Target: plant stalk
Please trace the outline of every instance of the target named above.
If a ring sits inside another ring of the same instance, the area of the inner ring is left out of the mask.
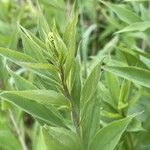
[[[74,125],[76,129],[76,131],[79,135],[80,137],[80,135],[79,120],[76,112],[75,109],[72,99],[72,98],[69,92],[67,85],[65,81],[63,68],[61,67],[60,66],[60,70],[61,76],[62,84],[64,92],[64,96],[70,101],[72,109],[71,114],[72,112],[72,118]]]
[[[14,127],[16,133],[21,144],[22,148],[22,150],[28,150],[28,149],[25,142],[23,137],[22,136],[21,132],[18,126],[12,111],[9,109],[9,115],[12,123]]]

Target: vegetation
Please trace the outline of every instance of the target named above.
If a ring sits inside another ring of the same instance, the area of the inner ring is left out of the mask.
[[[117,0],[104,1],[88,0],[39,0],[39,2],[35,0],[1,0],[0,3],[0,149],[3,150],[105,150],[150,150],[150,55],[149,51],[150,47],[150,2],[147,0],[127,0],[123,1]]]

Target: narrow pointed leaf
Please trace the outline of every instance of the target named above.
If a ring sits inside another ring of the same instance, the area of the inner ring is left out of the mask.
[[[142,32],[150,28],[150,21],[146,21],[144,22],[138,22],[131,24],[123,29],[116,32],[117,33],[131,32],[140,31]]]
[[[32,58],[32,57],[27,55],[20,52],[18,52],[14,50],[12,50],[5,48],[0,47],[0,56],[1,54],[4,58],[5,57],[13,62],[17,63],[28,62],[34,62],[35,64],[36,60]]]
[[[86,80],[84,85],[82,89],[81,96],[81,104],[84,105],[93,95],[94,93],[95,95],[96,87],[97,87],[100,76],[100,64],[97,64],[99,65],[95,65],[97,66],[92,70],[90,74]]]
[[[14,94],[24,98],[33,100],[38,102],[46,106],[55,105],[61,106],[65,106],[69,107],[69,103],[67,99],[62,95],[52,90],[26,90],[24,91],[10,91],[6,93],[9,94]]]
[[[113,66],[115,67],[107,67],[104,69],[115,74],[119,76],[129,80],[136,83],[146,87],[150,88],[150,71],[145,69],[143,69],[136,67],[119,67]]]
[[[5,91],[5,92],[0,93],[0,98],[1,98],[19,107],[20,108],[24,111],[42,120],[46,123],[57,126],[61,126],[66,127],[66,125],[63,118],[60,114],[56,109],[56,108],[52,106],[46,107],[43,105],[33,100],[23,97],[20,96],[16,94]]]
[[[114,123],[109,124],[105,127],[99,130],[93,139],[93,140],[90,146],[89,150],[102,150],[100,149],[107,150],[114,150],[115,147],[119,141],[123,133],[126,129],[128,125],[131,121],[134,116],[132,116],[116,121],[112,122]]]
[[[114,12],[115,12],[120,19],[129,24],[131,23],[138,22],[142,21],[142,19],[132,11],[128,9],[115,4],[112,4],[108,2],[101,1],[99,1],[105,5]]]

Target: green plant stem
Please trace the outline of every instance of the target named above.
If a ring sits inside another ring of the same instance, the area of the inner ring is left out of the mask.
[[[72,98],[69,92],[67,85],[65,81],[63,68],[61,66],[60,69],[62,84],[63,88],[65,97],[70,101],[72,109],[72,113],[71,111],[72,115],[72,117],[74,125],[76,129],[76,131],[79,135],[80,137],[80,135],[79,120],[76,112],[75,109],[72,99]]]
[[[12,123],[14,127],[16,133],[21,144],[22,148],[22,150],[28,150],[28,149],[25,142],[23,137],[22,136],[21,132],[18,126],[12,111],[9,109],[9,115]]]

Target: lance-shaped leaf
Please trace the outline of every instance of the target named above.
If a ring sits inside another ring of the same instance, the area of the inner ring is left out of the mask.
[[[19,90],[34,90],[39,89],[29,81],[18,75],[12,71],[7,67],[7,69],[14,80],[15,82],[16,88]]]
[[[69,103],[67,99],[62,95],[52,90],[26,90],[24,91],[9,91],[8,90],[7,95],[14,95],[12,94],[19,96],[23,98],[30,99],[38,102],[46,106],[56,105],[61,106],[65,106],[69,107]],[[5,93],[6,95],[6,92]]]
[[[46,39],[48,34],[50,31],[49,26],[45,18],[42,13],[43,12],[40,12],[38,18],[38,31],[41,39],[45,42]]]
[[[42,120],[47,124],[50,124],[56,126],[61,126],[66,127],[66,124],[63,118],[54,106],[49,106],[47,107],[33,100],[17,95],[17,94],[5,91],[5,92],[0,93],[0,98],[1,98],[19,107],[24,111]]]
[[[80,144],[78,135],[71,131],[61,128],[51,127],[46,127],[48,126],[42,128],[42,130],[44,139],[47,149],[48,150],[53,150],[51,149],[56,150],[81,150],[81,144]]]
[[[107,83],[108,88],[111,96],[114,104],[117,105],[119,96],[119,92],[120,90],[118,78],[113,74],[109,72],[105,72],[105,79]]]
[[[115,121],[111,123],[99,130],[93,139],[90,146],[88,150],[102,150],[100,149],[107,150],[114,150],[115,147],[118,143],[122,135],[126,129],[128,125],[135,116],[136,115],[132,115],[132,116],[116,121]]]
[[[17,63],[27,62],[31,62],[35,63],[36,61],[36,60],[32,58],[33,57],[27,55],[20,52],[18,52],[14,50],[12,50],[5,48],[0,47],[0,56],[1,54],[4,58],[5,57],[11,61]]]
[[[79,110],[80,102],[81,90],[82,86],[81,81],[81,66],[79,58],[76,58],[73,65],[71,73],[71,81],[70,79],[71,83],[71,95],[73,99],[73,101],[78,112]]]
[[[3,81],[5,86],[7,87],[7,82],[9,78],[9,75],[6,69],[6,59],[1,56],[0,57],[0,77]]]
[[[75,42],[76,38],[75,39],[76,32],[75,30],[77,22],[78,16],[78,14],[75,14],[71,20],[68,24],[65,31],[64,36],[64,41],[68,49],[68,54],[66,58],[65,71],[65,78],[66,80],[70,72],[73,62],[74,57],[76,52]]]
[[[91,97],[95,94],[96,88],[97,87],[100,76],[100,64],[97,64],[99,65],[95,65],[97,66],[92,70],[90,74],[86,80],[84,85],[82,89],[81,96],[81,106],[83,106],[87,101],[91,99]]]
[[[28,55],[29,55],[31,56],[39,62],[47,63],[45,62],[47,62],[42,53],[42,51],[40,47],[38,46],[40,45],[35,44],[37,43],[33,41],[31,37],[28,33],[26,29],[19,25],[18,24],[18,29],[22,39],[24,52]]]
[[[142,32],[148,29],[149,27],[150,29],[150,21],[146,21],[144,22],[138,22],[131,24],[128,26],[116,32],[117,33],[131,32],[141,31]]]
[[[125,22],[129,24],[131,23],[138,22],[142,21],[142,19],[137,15],[130,10],[119,5],[108,3],[110,2],[105,2],[101,0],[100,2],[107,6],[107,7],[117,14],[118,17]]]
[[[40,76],[41,76],[46,79],[49,80],[50,83],[56,85],[60,86],[60,81],[59,77],[57,73],[57,68],[51,64],[46,63],[46,64],[41,63],[37,63],[37,61],[31,57],[25,54],[12,50],[4,48],[0,48],[0,56],[1,54],[4,58],[5,57],[16,64],[26,68],[30,70],[34,73]]]
[[[98,90],[91,99],[91,100],[86,103],[83,111],[83,115],[81,119],[82,135],[83,141],[83,145],[84,149],[87,149],[89,145],[89,144],[92,140],[96,133],[99,129],[100,123],[99,125],[100,117],[100,102],[99,104],[100,97],[97,95],[99,95]]]
[[[118,67],[114,66],[112,67],[105,67],[104,69],[117,75],[124,78],[136,83],[146,87],[150,88],[150,71],[145,69],[143,69],[136,67]]]

